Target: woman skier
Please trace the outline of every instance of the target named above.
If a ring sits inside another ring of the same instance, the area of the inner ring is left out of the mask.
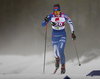
[[[71,34],[71,36],[74,41],[76,38],[75,34],[74,33],[74,29],[73,24],[71,20],[68,16],[68,15],[65,14],[61,12],[60,7],[60,5],[59,4],[55,4],[53,7],[53,13],[52,13],[45,17],[43,23],[42,21],[42,26],[46,26],[46,22],[47,24],[51,19],[52,31],[52,43],[54,51],[54,54],[56,61],[55,65],[57,70],[59,67],[59,62],[61,59],[61,74],[64,74],[66,72],[65,65],[65,59],[64,50],[66,42],[67,36],[66,37],[65,26],[65,21],[67,21],[68,22],[70,26],[72,36]]]

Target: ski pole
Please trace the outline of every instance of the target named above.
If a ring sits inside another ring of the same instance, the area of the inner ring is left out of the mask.
[[[46,53],[46,46],[47,34],[47,22],[46,22],[45,35],[45,40],[44,53],[44,57],[43,70],[43,75],[45,72],[45,65]]]
[[[76,45],[74,39],[73,41],[74,45],[77,57],[77,58],[79,65],[80,67],[81,65],[81,64],[79,60],[79,57],[77,51]]]

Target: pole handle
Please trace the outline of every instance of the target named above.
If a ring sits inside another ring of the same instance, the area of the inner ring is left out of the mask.
[[[47,21],[46,23],[46,27],[45,31],[47,32]]]

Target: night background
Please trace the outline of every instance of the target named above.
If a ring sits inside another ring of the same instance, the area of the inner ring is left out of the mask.
[[[43,26],[41,25],[43,21],[45,16],[48,15],[53,12],[53,5],[57,3],[59,3],[61,7],[61,12],[63,12],[68,15],[71,19],[74,25],[75,33],[77,38],[76,41],[75,41],[78,52],[80,59],[83,55],[85,58],[82,62],[82,63],[86,63],[90,61],[99,57],[100,55],[100,15],[100,0],[0,0],[0,55],[19,55],[24,56],[39,55],[43,56],[42,55],[44,52],[45,33],[45,27],[41,27]],[[71,33],[70,28],[67,22],[66,21],[66,26],[67,40],[65,49],[66,61],[70,60],[73,61],[76,57],[76,55],[74,45],[72,40],[71,39]],[[47,54],[49,50],[52,54],[54,54],[53,51],[51,39],[51,35],[52,31],[51,23],[49,22],[47,26],[48,26],[47,37]]]

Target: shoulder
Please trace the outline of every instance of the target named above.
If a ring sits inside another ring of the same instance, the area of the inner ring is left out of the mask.
[[[70,20],[69,16],[66,14],[61,12],[61,17],[64,17],[66,21]]]
[[[69,16],[66,14],[64,14],[65,18],[68,20],[69,20]]]
[[[68,15],[64,13],[61,14],[65,16],[66,19],[68,16]]]
[[[53,13],[51,13],[51,17],[55,17],[55,14]]]
[[[66,14],[61,12],[61,17],[67,18],[67,15]]]

